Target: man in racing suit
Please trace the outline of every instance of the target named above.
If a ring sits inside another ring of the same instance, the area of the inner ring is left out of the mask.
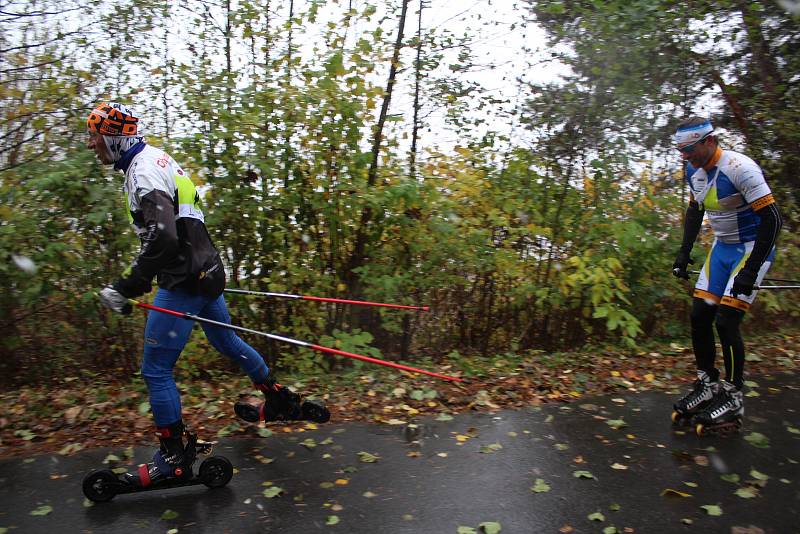
[[[691,335],[698,377],[691,392],[675,404],[675,412],[680,416],[694,416],[694,421],[707,427],[741,421],[743,413],[744,345],[740,331],[740,323],[756,296],[754,286],[758,286],[768,271],[775,254],[775,244],[782,222],[774,198],[759,166],[750,158],[737,152],[720,148],[711,122],[703,118],[693,117],[678,126],[674,139],[675,145],[687,163],[685,176],[690,189],[690,201],[686,212],[682,243],[673,266],[673,275],[688,279],[688,265],[692,262],[690,253],[706,214],[714,234],[714,241],[695,286],[691,316]],[[716,350],[713,328],[714,322],[719,336],[726,373],[725,380],[719,381],[720,373],[714,365]]]

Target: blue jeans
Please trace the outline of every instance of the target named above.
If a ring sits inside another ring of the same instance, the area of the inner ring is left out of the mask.
[[[159,427],[171,425],[182,419],[180,396],[173,375],[173,369],[179,356],[190,337],[195,322],[155,311],[149,311],[145,330],[144,353],[142,368],[142,375],[149,390],[151,406],[155,423]],[[207,337],[214,347],[239,365],[255,384],[266,381],[269,369],[261,355],[236,335],[232,330],[200,323]],[[210,299],[181,290],[167,290],[159,288],[152,304],[156,306],[185,313],[190,313],[219,322],[230,323],[230,317],[223,296]]]

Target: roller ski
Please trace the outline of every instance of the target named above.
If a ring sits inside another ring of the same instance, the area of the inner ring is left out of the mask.
[[[697,378],[694,382],[690,391],[673,405],[672,420],[673,424],[678,425],[690,424],[695,416],[707,408],[711,404],[715,394],[719,387],[718,382],[711,382],[709,375],[705,371],[697,371]]]
[[[262,421],[268,422],[281,421],[310,421],[318,423],[326,423],[330,418],[330,413],[323,402],[315,400],[302,400],[300,395],[277,383],[274,378],[270,377],[263,384],[254,384],[264,395],[264,402],[254,396],[246,396],[235,403],[234,409],[237,416],[248,422],[255,423]]]
[[[707,408],[696,415],[693,420],[697,436],[716,435],[727,437],[736,433],[741,429],[743,422],[744,409],[742,392],[729,382],[722,382],[720,389],[712,403]]]
[[[169,427],[161,428],[157,431],[161,445],[150,463],[140,465],[137,470],[119,475],[110,469],[94,470],[83,479],[83,492],[88,499],[95,502],[106,502],[121,494],[167,489],[202,484],[210,488],[224,487],[231,479],[233,474],[233,466],[227,458],[220,456],[210,456],[201,463],[196,474],[193,470],[198,454],[209,455],[214,443],[198,440],[196,434],[188,432],[181,423]],[[183,443],[184,435],[186,439],[185,447]]]

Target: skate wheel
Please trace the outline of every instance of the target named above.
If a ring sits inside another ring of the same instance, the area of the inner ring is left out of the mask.
[[[308,401],[304,401],[302,405],[302,418],[306,420],[310,420],[317,423],[324,423],[330,420],[330,412],[322,402],[313,400]]]
[[[116,494],[114,487],[119,484],[119,480],[115,474],[109,470],[96,470],[85,476],[83,480],[82,487],[85,496],[90,500],[94,502],[107,502],[114,498]]]
[[[702,423],[698,423],[695,428],[696,432],[698,436],[702,436],[705,435],[706,431],[705,427]]]
[[[261,420],[261,405],[256,406],[244,401],[239,401],[235,403],[234,408],[236,415],[247,422],[256,423]]]
[[[233,475],[233,467],[231,463],[227,458],[220,456],[213,456],[204,460],[201,464],[199,470],[199,479],[205,485],[210,488],[217,488],[225,486],[231,479]]]
[[[681,418],[681,414],[677,411],[673,411],[672,414],[671,418],[673,423],[675,424],[679,423]]]

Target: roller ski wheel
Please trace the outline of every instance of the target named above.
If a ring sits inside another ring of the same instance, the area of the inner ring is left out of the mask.
[[[327,423],[330,419],[330,413],[329,411],[323,402],[315,400],[307,400],[302,403],[301,410],[304,419],[318,423]]]
[[[231,463],[227,458],[220,456],[213,456],[204,460],[200,466],[198,476],[200,481],[209,488],[218,488],[223,487],[228,484],[233,475],[233,467]]]
[[[96,470],[91,472],[84,477],[82,484],[82,488],[85,496],[90,500],[94,502],[108,502],[125,489],[124,483],[110,470]]]

